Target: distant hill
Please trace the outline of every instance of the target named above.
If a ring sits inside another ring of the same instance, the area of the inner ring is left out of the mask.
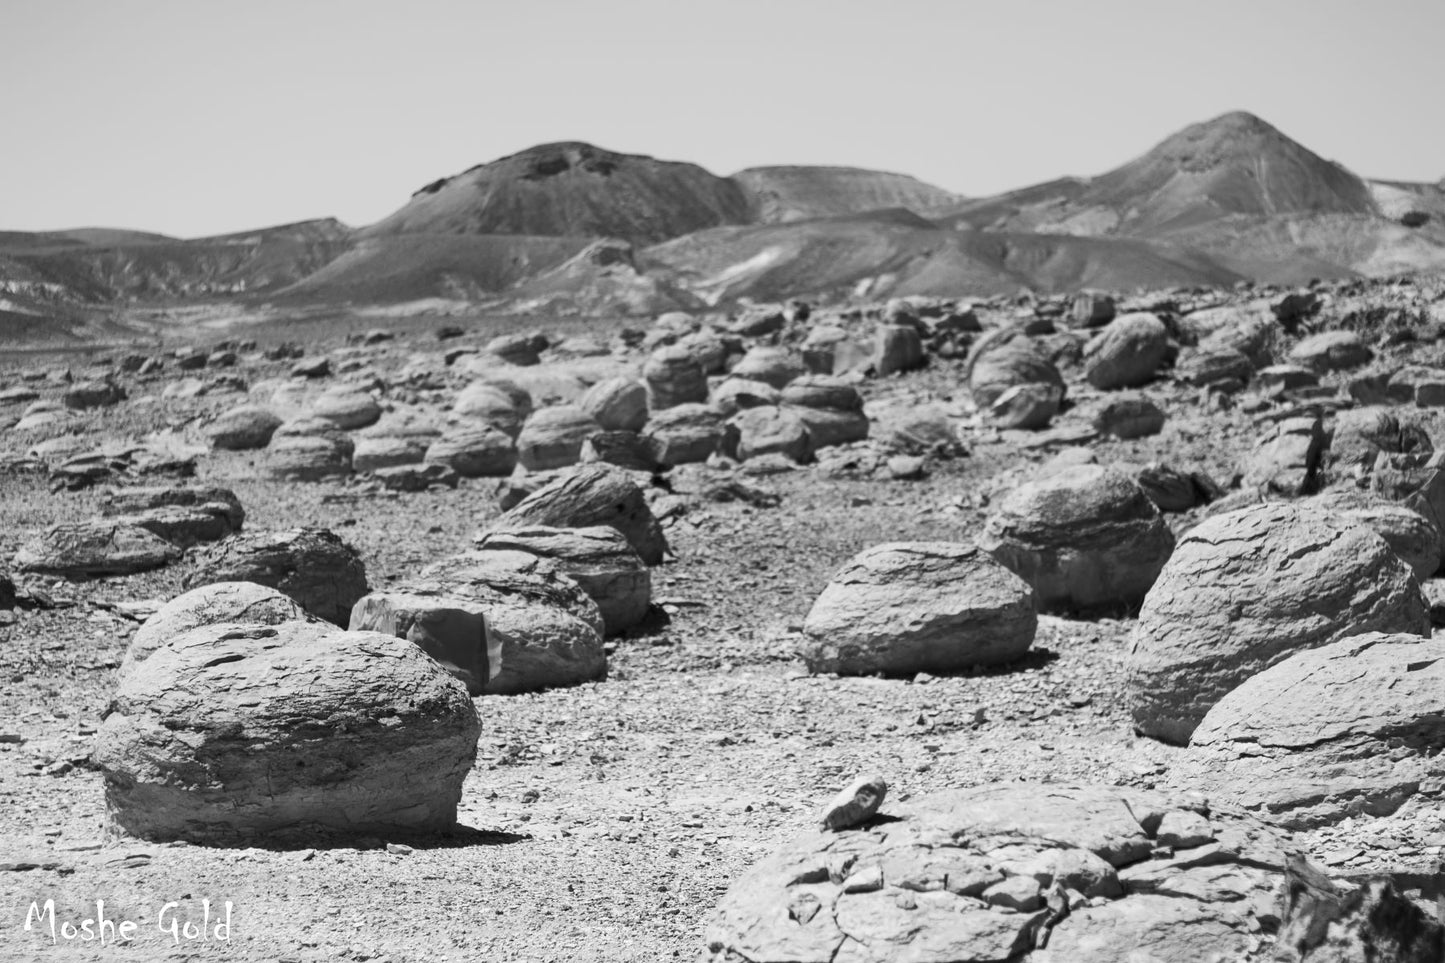
[[[581,237],[617,237],[643,243],[657,242],[717,225],[746,223],[750,218],[749,202],[738,183],[717,176],[696,165],[612,152],[583,143],[570,142],[537,146],[424,186],[400,210],[360,232],[367,237],[402,234],[488,234]]]
[[[841,216],[892,208],[902,208],[924,216],[943,213],[955,207],[963,200],[960,196],[906,175],[844,167],[796,166],[775,166],[748,169],[735,174],[732,179],[741,185],[748,196],[753,222],[774,223],[829,216]]]
[[[1065,179],[959,205],[954,218],[977,228],[1085,235],[1163,236],[1236,215],[1268,217],[1286,214],[1346,214],[1369,216],[1380,214],[1367,182],[1341,166],[1321,158],[1254,115],[1236,111],[1177,132],[1137,159],[1098,177]]]

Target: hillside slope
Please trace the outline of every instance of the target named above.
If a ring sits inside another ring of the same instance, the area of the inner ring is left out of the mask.
[[[732,175],[748,195],[754,222],[777,223],[820,217],[852,215],[880,209],[901,208],[925,216],[943,213],[958,205],[964,198],[907,175],[846,167],[794,166],[775,166],[748,169]]]
[[[537,146],[422,187],[403,208],[360,232],[369,237],[403,234],[481,234],[620,238],[649,244],[718,225],[746,223],[751,218],[748,201],[739,185],[695,165],[607,151],[585,143],[569,142]]]

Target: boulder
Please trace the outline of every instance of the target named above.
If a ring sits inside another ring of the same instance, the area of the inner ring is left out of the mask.
[[[1070,305],[1067,319],[1070,326],[1076,328],[1094,328],[1108,324],[1116,318],[1116,304],[1113,297],[1101,292],[1085,290],[1075,295]]]
[[[1385,398],[1379,400],[1399,403],[1413,403],[1422,408],[1445,406],[1445,370],[1435,367],[1411,365],[1394,372],[1388,379],[1385,389]]]
[[[1107,398],[1094,409],[1092,420],[1093,427],[1102,434],[1112,436],[1122,440],[1130,440],[1155,435],[1161,431],[1166,420],[1164,412],[1149,398],[1141,394],[1126,393]]]
[[[1086,379],[1095,387],[1104,390],[1136,387],[1152,380],[1169,351],[1168,333],[1162,321],[1150,312],[1135,312],[1118,317],[1088,343],[1084,350],[1084,371]]]
[[[1440,568],[1445,542],[1439,529],[1415,508],[1370,493],[1357,491],[1334,491],[1321,494],[1311,501],[1313,505],[1330,514],[1362,524],[1379,534],[1391,548],[1411,569],[1422,584]]]
[[[1292,829],[1313,828],[1361,815],[1388,816],[1413,797],[1430,795],[1432,808],[1445,780],[1445,723],[1440,712],[1440,693],[1445,690],[1445,640],[1375,632],[1349,637],[1325,646],[1296,653],[1241,683],[1213,706],[1192,735],[1190,745],[1171,775],[1179,785],[1209,794],[1211,801],[1240,808]]]
[[[1422,427],[1410,420],[1402,420],[1389,408],[1381,406],[1369,406],[1342,411],[1338,414],[1328,449],[1328,461],[1332,474],[1338,478],[1367,474],[1380,454],[1433,452],[1431,440]]]
[[[680,404],[707,402],[708,392],[706,373],[691,352],[685,347],[673,345],[658,349],[650,356],[643,369],[643,377],[647,389],[649,409],[654,413]]]
[[[805,375],[789,383],[779,395],[779,403],[795,407],[857,412],[862,412],[864,408],[864,399],[855,385],[845,379],[826,375]]]
[[[1227,348],[1200,347],[1183,350],[1175,367],[1175,378],[1189,385],[1200,387],[1207,386],[1230,392],[1239,391],[1249,382],[1254,373],[1254,366],[1248,357],[1238,350]]]
[[[619,377],[606,379],[592,386],[579,401],[579,407],[595,421],[603,430],[639,432],[648,420],[647,394],[646,387],[640,382],[633,379]]]
[[[799,420],[806,428],[810,445],[813,450],[865,440],[869,437],[871,425],[863,411],[842,409],[783,405],[781,411]]]
[[[195,569],[183,580],[187,589],[219,582],[250,582],[280,590],[310,612],[338,625],[346,625],[355,602],[368,591],[364,563],[354,548],[326,529],[305,528],[280,531],[245,532],[200,552]]]
[[[180,559],[181,549],[144,528],[121,518],[102,518],[79,522],[55,524],[24,544],[15,555],[13,563],[17,571],[51,574],[69,578],[125,575],[161,567]]]
[[[1291,362],[1321,372],[1341,370],[1365,364],[1373,358],[1373,353],[1355,332],[1337,330],[1322,332],[1308,336],[1300,340],[1289,353],[1288,357]]]
[[[744,409],[766,406],[775,406],[781,401],[781,391],[763,382],[734,377],[729,377],[719,384],[712,392],[710,406],[724,416],[731,416]]]
[[[532,337],[524,333],[495,336],[486,346],[487,352],[507,363],[519,366],[530,366],[540,363],[539,349]],[[545,341],[541,347],[545,348]]]
[[[1243,486],[1266,495],[1273,494],[1292,498],[1312,493],[1319,485],[1318,473],[1327,443],[1319,416],[1303,416],[1283,420],[1258,443],[1243,467]]]
[[[1123,610],[1138,604],[1152,586],[1173,550],[1174,538],[1159,511],[1132,479],[1118,470],[1097,465],[1084,465],[1022,485],[1005,497],[988,519],[977,545],[1032,587],[1040,610],[1056,612]]]
[[[1257,820],[1190,801],[1132,789],[1062,783],[997,783],[922,795],[900,803],[884,803],[881,815],[843,832],[815,829],[794,838],[750,869],[727,890],[704,930],[709,963],[822,963],[850,961],[1101,963],[1246,959],[1260,938],[1254,933],[1274,924],[1283,864],[1283,843]],[[1173,824],[1195,827],[1190,837],[1170,832]]]
[[[66,408],[83,410],[93,408],[113,406],[126,397],[124,389],[108,378],[104,379],[85,381],[74,383],[63,393],[62,400]]]
[[[1025,654],[1033,642],[1037,621],[1033,592],[1024,582],[977,548],[951,542],[902,542],[877,545],[858,554],[833,577],[816,600],[804,624],[805,641],[801,653],[811,671],[856,675],[959,671],[977,665],[992,665],[1015,661]]]
[[[660,461],[668,466],[707,461],[716,452],[732,453],[736,451],[737,429],[728,425],[716,409],[700,403],[683,403],[655,412],[647,424],[644,435],[652,444]]]
[[[889,408],[878,413],[878,421],[887,446],[906,454],[918,455],[939,454],[948,456],[960,453],[963,449],[959,436],[949,415],[940,404],[927,403]]]
[[[1256,388],[1267,396],[1277,398],[1299,389],[1319,386],[1319,377],[1315,372],[1302,366],[1291,364],[1268,365],[1256,372],[1253,381]]]
[[[642,491],[625,471],[608,465],[597,464],[578,467],[534,492],[504,514],[493,527],[500,528],[537,525],[564,528],[585,528],[597,525],[606,525],[618,530],[646,565],[659,565],[668,547],[660,526],[650,510]]]
[[[762,382],[780,390],[793,380],[808,372],[800,356],[790,349],[770,346],[759,346],[751,349],[739,360],[730,373],[730,377]]]
[[[130,835],[153,841],[269,844],[283,841],[312,844],[318,830],[351,836],[442,831],[454,827],[463,782],[474,764],[480,723],[465,688],[416,646],[396,637],[370,632],[347,632],[298,620],[269,626],[230,623],[196,628],[170,640],[121,680],[96,739],[92,760],[104,779],[109,834]]]
[[[1134,475],[1134,479],[1146,496],[1161,512],[1172,513],[1185,512],[1197,506],[1207,504],[1220,496],[1223,492],[1211,477],[1200,471],[1184,471],[1166,463],[1152,462],[1140,467]]]
[[[879,377],[885,377],[891,374],[913,370],[922,366],[925,362],[924,347],[919,333],[916,327],[898,324],[880,324],[875,333],[872,361],[874,372]]]
[[[724,371],[729,354],[728,343],[712,330],[704,329],[683,336],[676,341],[677,346],[688,352],[706,375],[719,374]]]
[[[1063,380],[1056,367],[1021,336],[994,347],[981,343],[968,368],[969,387],[975,403],[981,410],[988,411],[1003,427],[1025,429],[1043,428],[1060,407],[1065,393]]]
[[[371,473],[400,466],[415,465],[421,463],[434,439],[438,437],[435,432],[400,434],[371,434],[360,437],[356,442],[352,460],[352,467],[356,472]]]
[[[587,464],[602,462],[633,471],[653,473],[663,470],[662,447],[655,439],[631,431],[601,431],[593,434],[584,442],[580,456],[580,463]]]
[[[519,551],[550,560],[594,601],[600,611],[606,636],[617,635],[638,624],[646,617],[651,603],[651,572],[619,532],[607,525],[570,529],[545,526],[492,529],[477,536],[475,543],[478,550]]]
[[[517,438],[517,460],[527,470],[548,470],[578,464],[583,441],[601,428],[597,422],[581,408],[569,405],[562,405],[537,410],[528,418]]]
[[[278,431],[268,447],[267,469],[277,479],[293,481],[317,481],[352,474],[351,458],[356,445],[348,438],[339,438],[329,434],[295,434],[281,435]]]
[[[806,462],[812,458],[813,446],[806,423],[790,409],[779,407],[760,407],[743,410],[730,421],[738,431],[737,456],[741,461],[769,454],[779,454],[795,462]]]
[[[520,389],[508,390],[515,387],[494,381],[483,381],[470,384],[459,393],[452,409],[453,414],[459,422],[479,422],[495,426],[514,438],[520,433],[523,424],[533,409],[530,395]]]
[[[425,568],[419,578],[400,583],[398,591],[449,596],[480,602],[492,645],[496,646],[496,669],[482,691],[489,694],[511,694],[579,684],[605,678],[607,665],[602,637],[604,622],[598,605],[551,560],[520,551],[491,550],[466,553],[443,560]]]
[[[1369,631],[1430,633],[1428,606],[1410,569],[1376,532],[1304,504],[1271,502],[1213,516],[1183,536],[1143,604],[1134,632],[1128,662],[1127,696],[1136,728],[1143,734],[1177,744],[1185,744],[1202,718],[1222,696],[1250,677],[1295,653]]]
[[[211,422],[203,431],[214,448],[228,450],[252,450],[266,447],[275,431],[282,423],[282,419],[268,409],[254,405],[243,405],[229,410]]]
[[[246,514],[231,489],[217,487],[201,488],[163,486],[118,489],[108,492],[102,504],[102,514],[140,526],[178,547],[188,547],[197,543],[217,541],[241,530]]]
[[[272,625],[294,621],[316,621],[315,617],[306,612],[295,600],[273,588],[249,582],[217,582],[187,591],[169,601],[146,620],[133,635],[117,674],[122,679],[159,648],[192,629],[226,623]]]
[[[381,468],[372,473],[372,478],[386,490],[411,493],[428,491],[437,488],[457,488],[461,477],[455,470],[446,465],[434,463],[399,465]]]
[[[489,631],[485,615],[487,606],[484,602],[449,595],[417,585],[412,591],[387,591],[370,593],[359,600],[350,612],[349,631],[379,632],[405,639],[417,646],[465,685],[470,696],[482,695],[501,667],[501,641]]]
[[[423,462],[448,466],[463,477],[505,477],[513,471],[517,464],[517,451],[512,438],[500,428],[485,422],[452,425],[427,447],[423,456]]]
[[[363,391],[347,388],[335,388],[322,393],[312,404],[310,412],[312,416],[330,422],[338,428],[344,430],[351,430],[368,427],[380,420],[382,412],[376,400]]]

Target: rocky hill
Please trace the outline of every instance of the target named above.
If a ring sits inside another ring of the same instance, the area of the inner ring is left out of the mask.
[[[844,167],[798,166],[777,166],[747,169],[736,174],[731,178],[741,185],[750,199],[754,220],[763,223],[775,223],[829,216],[842,216],[892,208],[902,208],[924,216],[944,213],[957,206],[963,199],[957,195],[907,175]]]

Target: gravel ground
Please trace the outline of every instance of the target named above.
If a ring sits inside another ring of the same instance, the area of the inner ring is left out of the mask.
[[[699,957],[703,922],[722,891],[752,862],[810,823],[833,792],[865,770],[887,776],[892,799],[997,780],[1079,780],[1148,787],[1163,779],[1174,750],[1133,736],[1121,698],[1130,620],[1069,621],[1043,618],[1034,650],[1019,664],[970,675],[897,679],[809,676],[792,650],[811,601],[838,567],[858,550],[885,540],[973,538],[993,494],[1053,454],[980,429],[967,456],[938,463],[924,482],[900,482],[812,469],[753,480],[782,496],[777,509],[704,502],[669,525],[675,558],[655,572],[654,596],[669,615],[664,624],[614,642],[607,681],[533,695],[477,699],[483,727],[477,767],[465,785],[458,832],[441,840],[372,839],[343,847],[281,851],[102,842],[103,786],[84,761],[135,622],[107,606],[177,595],[189,561],[155,573],[84,583],[26,582],[49,590],[59,606],[0,615],[0,959],[429,960],[644,960]],[[205,455],[199,480],[233,486],[255,528],[318,524],[336,530],[363,552],[374,587],[404,577],[428,561],[466,548],[472,532],[496,512],[489,484],[393,498],[367,496],[341,484],[285,485],[259,478],[256,455]],[[1095,444],[1099,461],[1168,459],[1219,474],[1221,482],[1259,429],[1239,411],[1209,411],[1191,392],[1161,387],[1172,420],[1164,434],[1142,442]],[[1439,816],[1407,806],[1398,816],[1296,837],[1299,846],[1342,872],[1435,861],[1445,837]],[[98,492],[49,494],[43,474],[0,474],[0,558],[51,522],[96,512]],[[193,417],[230,399],[128,404],[86,419],[95,440],[194,428]],[[27,908],[54,898],[57,920],[91,917],[102,898],[107,919],[139,923],[138,941],[117,948],[23,931]],[[948,400],[958,390],[959,367],[945,364],[867,387],[870,401]],[[209,899],[212,927],[195,940],[162,931],[157,922],[200,922]],[[231,902],[229,939],[219,940],[213,923]]]

